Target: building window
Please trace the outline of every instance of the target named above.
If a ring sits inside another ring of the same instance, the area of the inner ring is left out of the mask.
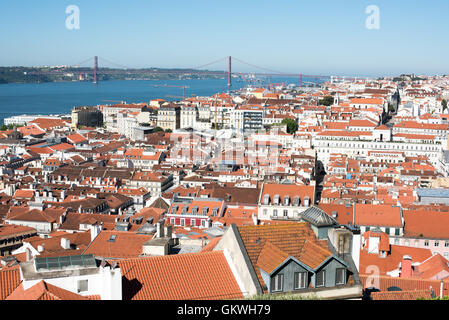
[[[307,274],[306,272],[296,272],[294,275],[294,288],[295,290],[302,289],[306,288]]]
[[[346,283],[346,269],[342,268],[337,268],[336,271],[336,285],[341,285]]]
[[[316,287],[324,287],[325,283],[325,271],[323,270],[321,271],[319,271],[316,275]]]
[[[438,247],[439,245],[439,241],[434,241],[434,247]]]
[[[398,238],[395,238],[394,240],[394,244],[397,245],[399,245],[400,242]]]
[[[79,293],[83,292],[87,292],[88,290],[88,281],[87,279],[85,280],[78,280],[77,285],[77,292]]]
[[[181,226],[185,226],[185,219],[181,219]]]
[[[283,213],[284,217],[287,217],[288,215],[288,210],[284,210]]]
[[[449,241],[445,241],[445,247],[449,247]]]
[[[190,220],[191,226],[196,226],[196,220],[195,219],[192,219]]]
[[[396,236],[400,235],[400,229],[398,228],[395,229],[395,234]]]
[[[276,217],[278,216],[278,212],[277,209],[274,209],[273,212],[273,216]]]
[[[279,274],[277,275],[271,279],[271,291],[274,292],[278,292],[283,290],[283,274]]]
[[[424,246],[429,246],[429,240],[425,240],[424,242]]]
[[[385,233],[389,235],[390,233],[390,228],[388,227],[385,228]]]

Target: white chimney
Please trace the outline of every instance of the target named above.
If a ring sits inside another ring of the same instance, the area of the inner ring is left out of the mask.
[[[169,238],[173,237],[172,236],[172,226],[166,226],[164,229],[165,236]]]
[[[358,272],[359,272],[360,253],[361,245],[361,237],[360,233],[358,234],[353,233],[352,236],[352,245],[351,252],[352,258],[354,262]]]
[[[26,257],[26,261],[30,261],[32,257],[31,256],[31,250],[28,248],[26,248],[25,251]]]
[[[164,237],[164,235],[163,222],[162,224],[160,220],[156,225],[156,238],[160,238]]]
[[[92,242],[95,239],[102,230],[102,225],[90,225],[91,240]]]
[[[66,250],[70,249],[70,240],[66,238],[61,238],[61,247]]]
[[[258,220],[256,215],[254,214],[253,213],[252,218],[254,225],[258,225]]]
[[[38,245],[37,248],[38,252],[40,252],[40,253],[44,251],[44,246],[42,245]]]

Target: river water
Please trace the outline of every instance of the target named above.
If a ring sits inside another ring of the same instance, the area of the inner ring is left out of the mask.
[[[159,98],[167,100],[181,100],[166,95],[177,96],[182,96],[183,92],[182,88],[170,87],[155,87],[155,85],[163,85],[188,86],[185,91],[185,97],[200,96],[208,96],[227,91],[227,79],[209,79],[205,80],[180,80],[158,81],[151,80],[117,81],[106,81],[95,84],[88,82],[68,82],[32,84],[0,84],[0,125],[4,118],[25,114],[69,114],[74,106],[92,106],[104,104],[114,104],[123,101],[130,103],[149,102],[150,100]],[[247,85],[244,81],[234,81],[232,85],[233,91]],[[274,83],[285,82],[286,84],[295,82],[294,78],[284,79],[271,79]]]

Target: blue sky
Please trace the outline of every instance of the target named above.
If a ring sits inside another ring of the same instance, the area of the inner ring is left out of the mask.
[[[25,66],[42,65],[73,65],[96,55],[128,67],[192,67],[202,65],[230,55],[253,64],[280,71],[310,74],[337,75],[393,75],[401,73],[449,74],[449,43],[446,39],[449,32],[449,2],[445,0],[410,1],[398,0],[318,0],[310,1],[196,0],[93,0],[16,0],[12,1],[0,1],[0,66],[21,65]],[[77,5],[80,9],[80,30],[69,30],[64,26],[67,16],[65,12],[67,5]],[[380,30],[369,30],[364,26],[368,15],[364,12],[368,5],[377,5],[380,10]],[[235,71],[261,71],[234,61],[233,66]],[[216,70],[226,70],[226,61],[208,68]]]

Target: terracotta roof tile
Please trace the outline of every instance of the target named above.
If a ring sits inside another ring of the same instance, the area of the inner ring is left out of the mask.
[[[25,291],[22,284],[17,287],[7,298],[6,300],[89,300],[88,298],[80,295],[58,287],[41,280],[41,281],[26,290]]]
[[[16,265],[16,266],[2,270],[0,270],[0,300],[4,300],[19,286],[21,282],[20,275],[20,270],[18,265]]]
[[[154,235],[148,235],[138,234],[134,232],[118,231],[109,231],[103,230],[94,240],[85,251],[84,254],[93,254],[96,256],[107,258],[123,258],[121,259],[138,257],[142,252],[142,245],[147,241],[152,239]],[[115,239],[112,241],[114,235]]]
[[[259,255],[256,265],[266,272],[266,273],[270,274],[283,262],[290,256],[281,250],[277,247],[273,245],[270,241],[266,241]]]
[[[122,260],[118,262],[123,276],[123,300],[208,300],[241,299],[243,296],[230,268],[222,251],[212,251],[214,252],[196,253]]]
[[[432,297],[432,291],[430,290],[417,290],[415,291],[398,291],[376,292],[372,292],[371,295],[371,299],[374,300],[417,300],[422,298],[431,299]]]

